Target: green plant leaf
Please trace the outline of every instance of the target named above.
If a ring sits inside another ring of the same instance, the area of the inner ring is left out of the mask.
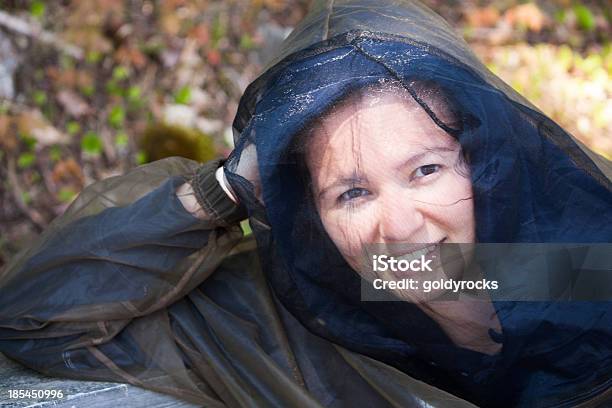
[[[176,103],[181,104],[187,104],[190,102],[191,98],[191,91],[189,87],[187,86],[182,86],[176,93],[174,98]]]
[[[586,31],[591,31],[595,29],[595,18],[589,8],[582,4],[576,4],[574,7],[574,13],[575,13],[578,25],[580,28]]]
[[[46,92],[38,90],[33,92],[32,97],[37,106],[41,106],[45,104],[47,100]]]
[[[30,10],[30,14],[34,17],[38,19],[40,19],[44,16],[46,7],[45,6],[44,2],[39,0],[36,0],[31,3]]]
[[[49,151],[49,157],[52,162],[56,162],[60,160],[62,156],[62,151],[60,147],[58,146],[52,146]]]
[[[240,47],[247,50],[254,48],[254,42],[252,38],[248,33],[245,33],[241,36],[240,41]]]
[[[71,202],[76,195],[77,194],[72,188],[66,187],[62,187],[57,193],[57,198],[60,202],[67,203]]]
[[[136,86],[132,86],[128,88],[127,93],[127,97],[130,102],[139,102],[141,98],[142,94],[140,87]]]
[[[115,128],[119,128],[123,125],[125,118],[125,112],[122,106],[117,105],[113,107],[112,108],[108,117],[108,123]]]
[[[99,62],[102,58],[102,53],[98,51],[92,50],[86,53],[86,60],[88,63],[95,64]]]
[[[115,139],[115,143],[117,147],[123,148],[127,146],[129,140],[128,135],[124,132],[120,132],[116,134]]]
[[[36,156],[34,153],[30,152],[27,152],[20,154],[18,158],[17,164],[19,168],[23,169],[31,167],[35,162],[36,160]]]
[[[248,220],[243,220],[240,224],[240,226],[243,232],[244,236],[248,236],[252,234],[252,230],[251,228]]]
[[[119,65],[119,66],[114,67],[112,76],[114,80],[120,81],[126,79],[129,75],[129,71],[127,67]]]
[[[103,147],[102,141],[98,135],[95,132],[89,131],[83,137],[81,141],[81,147],[83,151],[89,154],[98,156],[101,152]]]
[[[143,151],[138,151],[135,156],[136,162],[139,165],[143,164],[147,162],[147,156],[145,152]]]
[[[30,150],[34,149],[37,143],[37,141],[35,138],[28,134],[18,133],[19,138],[23,141],[27,148]]]
[[[106,90],[109,94],[117,96],[123,96],[124,91],[123,87],[120,86],[115,79],[110,79],[106,84]]]
[[[94,94],[95,90],[95,87],[92,85],[85,85],[80,88],[84,96],[90,97]]]
[[[66,127],[67,133],[74,136],[75,135],[81,130],[81,127],[79,123],[75,121],[71,121],[67,123]]]

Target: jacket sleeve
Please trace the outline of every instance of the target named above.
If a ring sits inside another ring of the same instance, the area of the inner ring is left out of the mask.
[[[239,224],[229,225],[216,214],[197,218],[186,210],[176,194],[177,188],[197,173],[201,164],[185,159],[171,158],[140,167],[127,174],[95,183],[84,190],[62,217],[54,221],[46,231],[0,273],[0,352],[40,372],[74,378],[129,382],[140,385],[163,372],[175,381],[184,382],[181,388],[197,390],[186,373],[180,350],[174,343],[166,308],[182,298],[210,275],[243,236]],[[204,402],[200,396],[192,401]]]

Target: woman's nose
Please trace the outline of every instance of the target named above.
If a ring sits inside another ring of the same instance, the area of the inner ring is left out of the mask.
[[[392,195],[394,196],[383,200],[379,209],[379,229],[381,237],[385,242],[391,241],[416,243],[425,238],[423,229],[425,222],[425,218],[422,210],[417,202],[406,194]]]

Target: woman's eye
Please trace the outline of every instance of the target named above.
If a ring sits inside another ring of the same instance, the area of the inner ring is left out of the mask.
[[[369,191],[365,189],[361,188],[353,188],[349,190],[348,190],[340,195],[337,199],[341,202],[347,202],[359,197],[361,197],[369,194]]]
[[[415,170],[413,174],[413,178],[421,178],[439,171],[441,165],[437,164],[430,164],[419,167]]]

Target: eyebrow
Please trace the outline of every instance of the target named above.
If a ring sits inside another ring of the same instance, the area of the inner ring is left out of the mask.
[[[438,152],[455,152],[457,149],[439,146],[438,147],[428,148],[424,151],[414,155],[409,158],[396,167],[396,170],[400,170],[417,162],[427,155]],[[351,176],[338,179],[331,184],[322,189],[318,194],[319,199],[328,191],[339,186],[352,185],[367,182],[367,177],[361,177],[355,173]]]
[[[439,147],[428,148],[424,151],[414,155],[409,158],[396,167],[396,170],[400,170],[410,166],[417,162],[428,155],[433,153],[448,152],[456,152],[457,149],[441,146],[437,146]]]

